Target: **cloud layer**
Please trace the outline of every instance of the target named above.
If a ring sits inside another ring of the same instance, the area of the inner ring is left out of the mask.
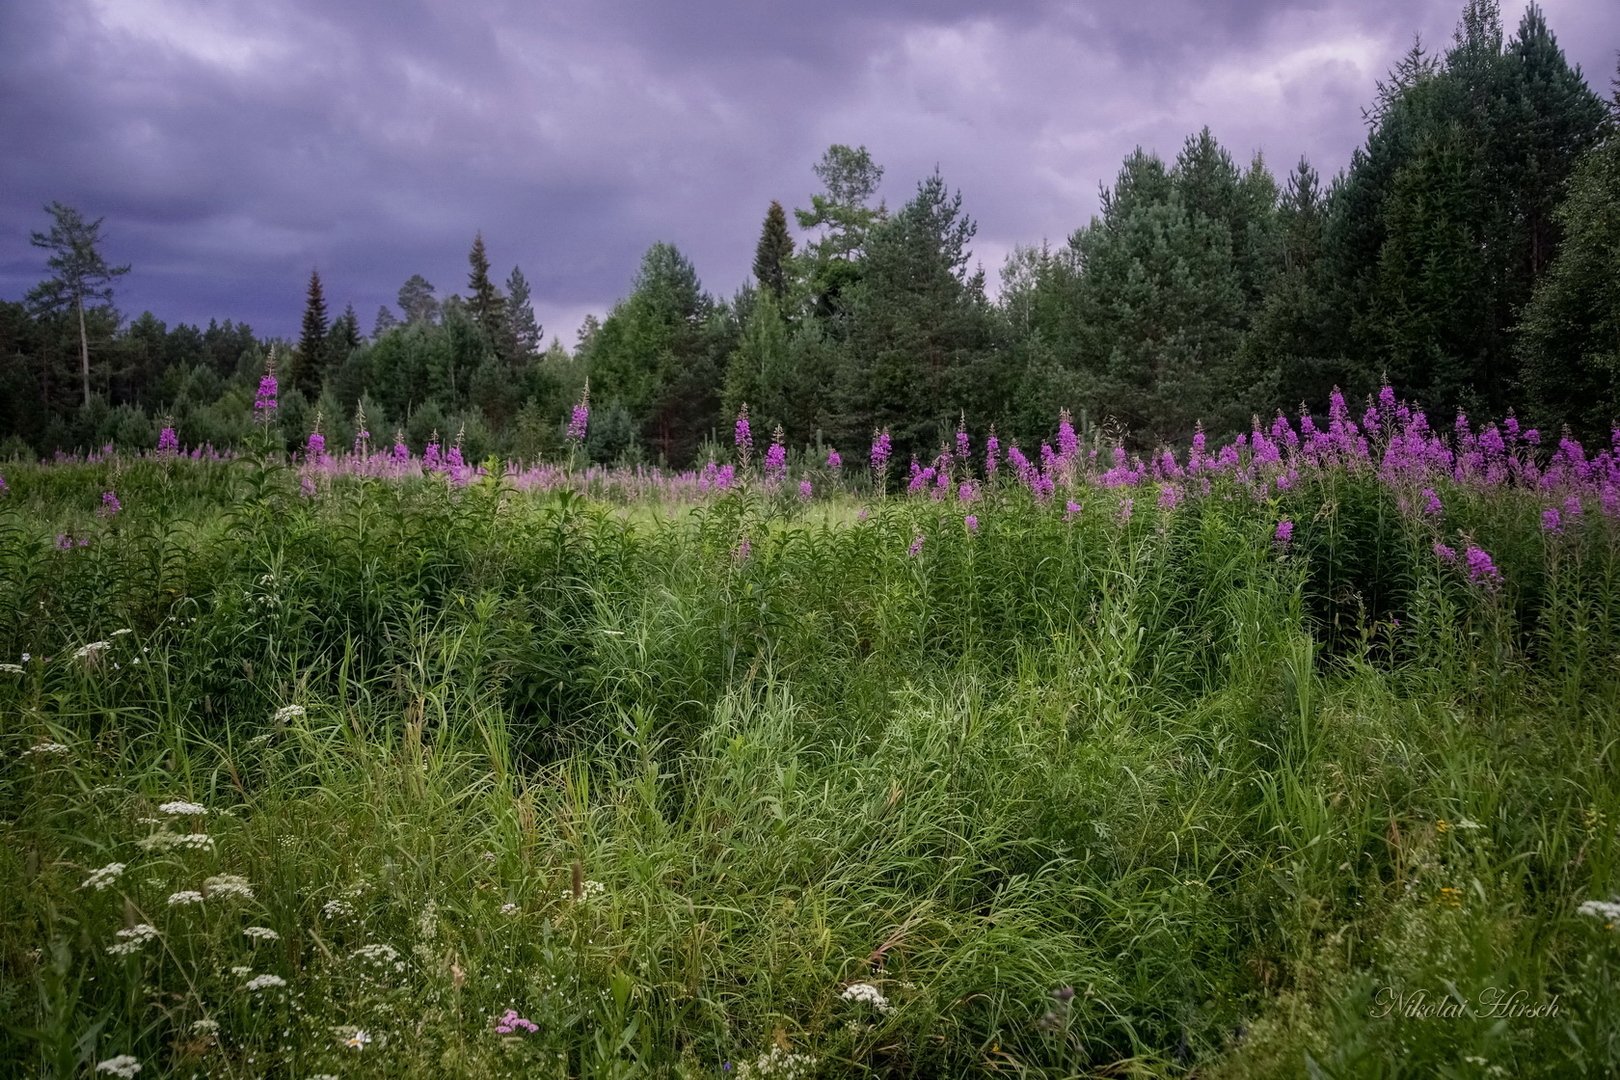
[[[585,312],[603,312],[628,290],[641,255],[654,240],[671,240],[692,258],[709,290],[727,296],[746,279],[761,219],[770,200],[803,207],[817,184],[810,167],[829,143],[865,144],[886,171],[882,194],[896,206],[937,166],[980,225],[974,252],[993,278],[1014,244],[1062,241],[1096,210],[1098,188],[1137,144],[1173,157],[1184,137],[1206,123],[1239,160],[1261,151],[1278,174],[1304,154],[1327,176],[1343,167],[1364,133],[1360,109],[1415,33],[1443,48],[1457,19],[1458,0],[1316,0],[1295,4],[1158,0],[1102,5],[1016,0],[834,0],[810,7],[734,1],[562,0],[541,5],[502,0],[453,6],[425,1],[22,0],[0,7],[0,160],[0,297],[16,299],[45,272],[27,233],[47,226],[42,204],[57,198],[105,220],[106,256],[135,265],[118,290],[126,314],[150,309],[169,322],[246,319],[262,334],[295,334],[309,267],[319,266],[334,309],[352,301],[365,329],[410,273],[423,273],[444,292],[465,289],[467,246],[481,228],[498,273],[522,265],[547,333],[570,343]],[[1620,5],[1556,0],[1543,5],[1565,51],[1605,95],[1620,42]],[[1509,34],[1521,12],[1503,11]]]

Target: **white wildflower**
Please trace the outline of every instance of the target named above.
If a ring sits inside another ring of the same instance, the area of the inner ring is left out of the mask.
[[[285,723],[294,719],[303,718],[306,714],[306,708],[301,705],[294,704],[281,707],[274,713],[272,718],[275,723]]]
[[[364,1029],[349,1028],[340,1030],[349,1032],[346,1036],[339,1034],[344,1046],[358,1050],[363,1050],[365,1046],[372,1042],[372,1036]]]
[[[109,636],[112,638],[116,638],[131,634],[133,630],[126,628],[122,628],[112,632]]]
[[[220,1028],[219,1023],[215,1020],[208,1018],[196,1020],[190,1027],[191,1032],[195,1035],[203,1036],[216,1034]]]
[[[89,643],[75,651],[74,656],[76,660],[94,661],[99,657],[100,653],[110,647],[111,642],[103,640]]]
[[[607,890],[603,883],[593,880],[584,880],[581,886],[581,891],[578,899],[580,903],[588,903],[605,895]],[[561,898],[566,901],[571,901],[575,899],[572,887],[562,890]]]
[[[108,954],[118,956],[132,955],[141,950],[144,945],[159,936],[156,927],[142,923],[116,932],[117,941],[105,949]]]
[[[278,975],[270,974],[261,974],[253,977],[244,984],[243,988],[251,993],[269,989],[278,989],[286,986],[286,980]]]
[[[24,671],[23,665],[12,663],[0,663],[0,673],[15,674],[22,674]]]
[[[1462,818],[1454,823],[1454,828],[1461,830],[1477,830],[1485,828],[1482,824],[1473,821],[1467,818]]]
[[[753,1061],[741,1063],[737,1070],[738,1079],[751,1077],[768,1078],[778,1078],[782,1080],[801,1080],[809,1075],[817,1060],[814,1056],[785,1050],[778,1046],[773,1046],[769,1052],[761,1055]]]
[[[1579,905],[1576,913],[1601,919],[1612,926],[1620,921],[1620,902],[1589,900]]]
[[[353,959],[382,964],[390,964],[398,960],[399,954],[395,948],[385,943],[362,946],[355,950],[351,955]]]
[[[518,914],[520,910],[518,905],[513,902],[508,902],[501,905],[500,909],[500,913],[505,916],[514,916]]]
[[[142,1067],[137,1058],[127,1054],[122,1054],[110,1059],[99,1062],[94,1070],[98,1073],[106,1073],[124,1080],[131,1080],[141,1071]]]
[[[261,926],[249,926],[244,929],[244,935],[250,939],[273,942],[279,940],[280,934],[273,929]]]
[[[244,977],[251,974],[251,967],[247,966],[233,966],[230,970],[232,975],[239,977]]]
[[[50,756],[56,756],[65,755],[71,752],[67,745],[51,741],[39,743],[28,749],[21,752],[19,756],[26,757],[31,755]]]
[[[322,915],[330,919],[334,918],[351,916],[354,912],[353,905],[341,899],[333,899],[326,902],[321,909]]]
[[[169,906],[186,906],[200,904],[204,901],[204,896],[201,892],[193,890],[182,890],[169,895],[167,902]]]
[[[137,846],[148,852],[161,852],[179,849],[202,850],[213,850],[214,842],[212,837],[203,833],[178,833],[163,831],[137,841]]]
[[[208,896],[239,897],[245,899],[254,899],[253,889],[245,877],[232,874],[209,876],[204,883],[204,888]]]
[[[177,800],[161,804],[158,809],[161,813],[173,816],[202,816],[208,813],[207,808],[198,803]]]
[[[80,888],[89,888],[100,891],[112,885],[126,869],[126,864],[118,862],[113,862],[91,872]]]
[[[865,1003],[875,1008],[878,1012],[887,1014],[893,1010],[887,999],[877,987],[868,983],[855,983],[847,987],[840,995],[841,1000]]]

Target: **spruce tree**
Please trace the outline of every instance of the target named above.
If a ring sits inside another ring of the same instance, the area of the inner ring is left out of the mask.
[[[504,320],[504,302],[489,277],[490,265],[480,231],[476,236],[467,258],[470,266],[469,279],[468,311],[474,323],[492,343],[497,340]]]
[[[515,266],[507,280],[507,296],[504,315],[502,352],[509,365],[518,365],[535,355],[543,339],[543,333],[532,308],[530,288],[520,268]]]
[[[312,402],[319,397],[322,377],[326,368],[329,321],[322,283],[317,269],[312,269],[307,289],[299,343],[289,375],[289,382]]]
[[[785,212],[779,201],[773,200],[768,209],[756,249],[753,271],[762,288],[769,292],[779,306],[787,291],[789,267],[795,245],[788,231]]]

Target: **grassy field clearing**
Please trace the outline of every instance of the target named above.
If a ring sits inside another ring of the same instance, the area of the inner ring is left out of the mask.
[[[1335,466],[1266,495],[1228,475],[1169,500],[1146,488],[1087,488],[1048,502],[1015,485],[986,485],[969,507],[924,496],[800,500],[746,483],[699,502],[656,504],[515,489],[509,481],[321,477],[311,493],[295,471],[256,463],[120,460],[7,469],[0,523],[0,1072],[22,1075],[265,1076],[1575,1076],[1620,1072],[1619,905],[1620,880],[1620,554],[1614,522],[1591,507],[1548,528],[1534,492],[1436,483],[1436,513],[1413,491]],[[1491,569],[1444,553],[1476,546]]]

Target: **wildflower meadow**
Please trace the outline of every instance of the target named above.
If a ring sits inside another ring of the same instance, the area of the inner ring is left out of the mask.
[[[1620,1074],[1620,431],[1598,448],[1503,418],[1432,421],[1388,392],[1353,406],[1336,394],[1328,416],[1277,417],[1228,444],[1134,456],[1058,416],[1050,442],[1019,448],[969,423],[930,460],[901,461],[886,430],[859,446],[804,445],[741,416],[699,470],[467,459],[452,433],[417,454],[384,434],[333,448],[317,426],[291,458],[269,438],[230,452],[184,447],[168,429],[153,447],[0,466],[0,1074],[55,1077],[1496,1077]],[[279,388],[267,372],[253,411],[269,427]],[[591,424],[587,395],[567,420],[575,449]]]

